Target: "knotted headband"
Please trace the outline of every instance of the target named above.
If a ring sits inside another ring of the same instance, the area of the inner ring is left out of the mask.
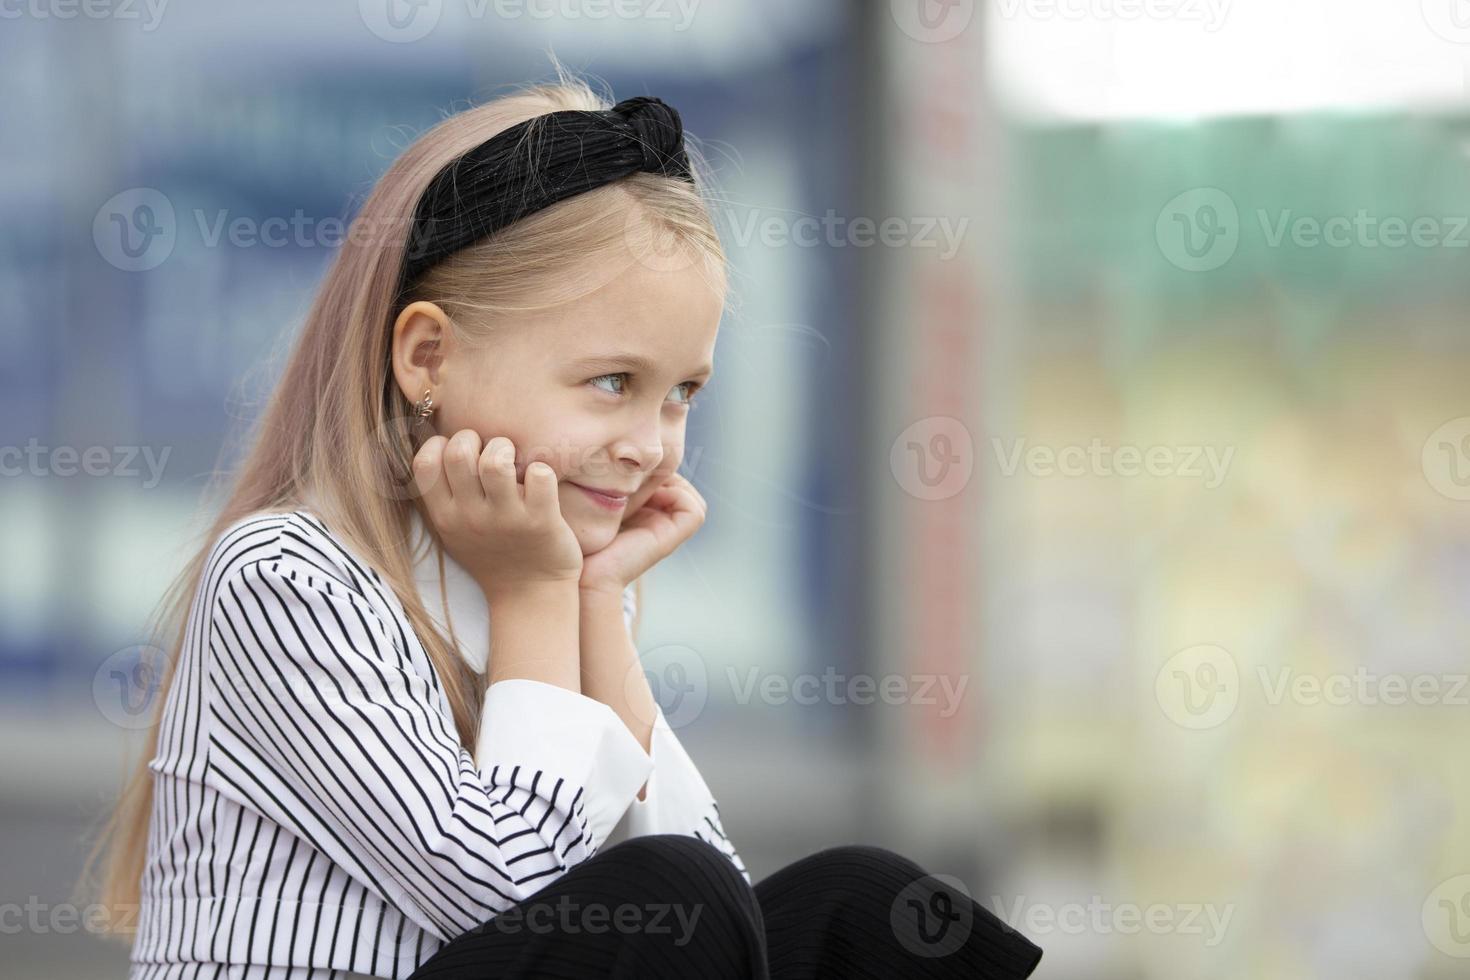
[[[565,199],[643,170],[692,181],[679,112],[656,97],[640,96],[621,101],[608,110],[564,110],[539,115],[503,130],[442,168],[419,198],[405,250],[399,289],[405,289],[419,274],[450,254],[488,236],[523,217]]]

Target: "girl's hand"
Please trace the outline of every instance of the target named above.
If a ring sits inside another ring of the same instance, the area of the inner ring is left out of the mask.
[[[637,511],[625,519],[618,534],[606,547],[583,558],[580,585],[582,592],[604,592],[620,596],[626,586],[675,550],[703,525],[708,504],[686,478],[676,473],[670,475]]]
[[[432,524],[446,551],[471,574],[489,598],[528,585],[579,581],[583,557],[575,534],[560,513],[556,473],[544,462],[534,462],[525,469],[523,486],[518,480],[513,442],[502,435],[490,439],[482,449],[479,434],[464,428],[448,439],[439,434],[427,439],[413,460],[414,481]]]

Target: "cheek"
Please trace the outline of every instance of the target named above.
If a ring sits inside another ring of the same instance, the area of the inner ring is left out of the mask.
[[[585,470],[597,447],[602,446],[609,437],[606,420],[588,409],[584,399],[577,392],[555,392],[538,399],[534,405],[528,404],[516,409],[530,424],[526,427],[536,439],[537,457],[551,464],[559,476],[575,476]]]
[[[608,467],[602,460],[601,447],[605,445],[605,436],[596,425],[574,417],[564,417],[546,431],[545,437],[538,446],[538,457],[549,463],[560,478],[569,478],[584,482],[600,482],[608,473]]]
[[[498,406],[485,400],[457,398],[451,402],[447,400],[435,414],[435,429],[442,435],[448,438],[465,429],[473,430],[481,436],[482,443],[497,433],[492,423],[499,415]]]
[[[581,438],[578,413],[558,384],[533,365],[487,360],[473,361],[459,369],[445,391],[437,421],[438,431],[447,437],[464,428],[475,430],[484,442],[499,435],[510,438],[515,445],[518,466],[522,471],[529,462],[539,460],[549,463],[559,474],[572,471],[564,464],[572,455],[566,447],[578,445]]]
[[[671,476],[678,472],[685,459],[685,448],[682,436],[676,441],[665,443],[663,458],[651,477],[651,482],[656,484],[664,482]]]

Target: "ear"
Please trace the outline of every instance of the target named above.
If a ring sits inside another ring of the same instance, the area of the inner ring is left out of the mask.
[[[391,364],[395,380],[401,392],[411,405],[421,398],[425,390],[434,388],[440,382],[440,369],[452,343],[449,318],[442,308],[433,303],[418,301],[408,305],[398,316],[393,327],[391,345]]]

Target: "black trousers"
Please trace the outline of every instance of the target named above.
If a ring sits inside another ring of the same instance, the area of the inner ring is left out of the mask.
[[[445,944],[414,972],[410,980],[529,978],[723,978],[793,980],[800,978],[978,978],[982,980],[1018,980],[1032,974],[1043,951],[957,888],[929,875],[907,858],[875,846],[840,846],[821,851],[788,865],[751,887],[725,855],[691,835],[651,835],[624,840],[580,864],[528,899]]]

